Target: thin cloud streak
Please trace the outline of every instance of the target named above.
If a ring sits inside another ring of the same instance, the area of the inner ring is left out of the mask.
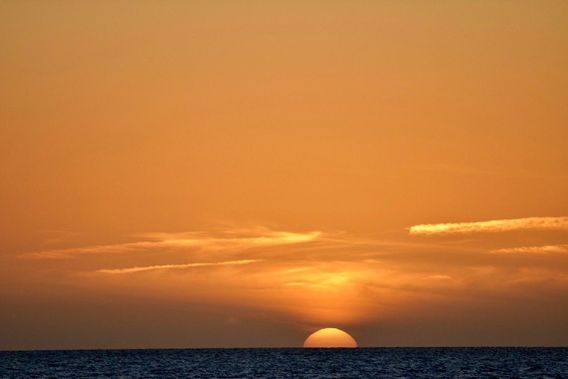
[[[440,274],[436,274],[434,275],[430,275],[423,277],[423,279],[430,280],[449,280],[453,279],[451,276],[447,275]]]
[[[306,243],[318,240],[324,235],[320,232],[316,231],[301,233],[268,230],[263,228],[258,228],[249,230],[225,231],[215,236],[208,233],[200,232],[174,233],[152,233],[141,235],[147,241],[142,241],[116,244],[98,245],[75,248],[53,249],[23,254],[19,257],[35,259],[59,259],[70,258],[74,256],[94,254],[120,254],[161,249],[171,249],[194,248],[209,250],[227,250]]]
[[[409,228],[409,234],[414,235],[461,234],[474,233],[492,233],[513,231],[526,230],[568,230],[568,217],[528,217],[530,218],[508,219],[494,220],[474,222],[451,223],[429,224],[423,224],[415,225]]]
[[[561,253],[568,253],[568,244],[563,244],[561,245],[556,245],[534,246],[530,246],[510,248],[505,248],[493,250],[490,252],[500,254],[538,254]]]
[[[171,264],[161,265],[145,266],[139,267],[139,266],[127,268],[117,269],[101,269],[96,271],[97,273],[112,274],[126,274],[150,271],[158,270],[179,269],[185,269],[206,267],[221,266],[226,266],[245,265],[260,262],[263,260],[253,259],[242,259],[244,260],[239,260],[219,262],[200,262],[184,264]]]

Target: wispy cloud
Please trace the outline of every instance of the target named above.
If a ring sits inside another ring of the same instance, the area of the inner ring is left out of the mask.
[[[538,254],[561,253],[568,253],[568,244],[562,244],[560,245],[555,245],[533,246],[506,248],[492,250],[492,253],[515,254]]]
[[[199,262],[183,264],[168,264],[164,265],[140,266],[126,268],[112,269],[102,269],[95,271],[99,273],[110,274],[126,274],[158,270],[179,269],[185,269],[206,267],[219,266],[226,266],[245,265],[260,262],[263,260],[253,259],[244,259],[240,260],[217,262]]]
[[[173,233],[149,233],[138,236],[142,241],[114,244],[96,245],[72,248],[46,250],[22,254],[24,258],[57,259],[68,258],[79,255],[98,254],[116,254],[165,249],[197,248],[207,250],[221,250],[240,249],[306,243],[320,239],[323,235],[320,231],[302,232],[275,231],[264,228],[254,228],[251,229],[225,230],[217,233],[197,232]]]
[[[452,277],[448,275],[438,274],[434,274],[436,275],[430,275],[423,277],[423,279],[430,280],[448,280],[452,279]]]
[[[409,232],[412,235],[426,235],[449,234],[484,233],[504,232],[522,230],[568,230],[568,217],[528,217],[530,218],[507,219],[471,222],[431,224],[421,224],[410,227]]]

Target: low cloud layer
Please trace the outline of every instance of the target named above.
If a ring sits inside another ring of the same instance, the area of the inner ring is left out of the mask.
[[[23,254],[27,285],[34,279],[29,273],[38,275],[38,283],[44,283],[47,276],[51,284],[66,292],[75,286],[83,292],[129,298],[134,295],[150,303],[167,302],[219,309],[221,313],[233,312],[244,319],[266,314],[275,319],[304,327],[332,325],[365,325],[376,322],[396,324],[402,320],[412,325],[414,314],[429,314],[434,323],[445,319],[447,312],[463,313],[463,319],[468,318],[471,309],[491,310],[494,305],[509,301],[502,313],[514,317],[521,312],[515,309],[538,298],[552,299],[549,309],[568,306],[560,299],[568,287],[568,278],[565,273],[568,246],[563,233],[540,233],[549,230],[565,230],[567,218],[533,217],[521,219],[413,226],[411,234],[483,233],[475,238],[451,239],[414,239],[402,229],[388,240],[371,235],[358,235],[347,232],[274,230],[264,227],[221,229],[176,233],[148,233],[128,236],[131,242],[46,250]],[[484,233],[512,230],[537,230],[535,232],[511,235],[492,236]],[[550,312],[542,315],[542,322],[554,322],[547,317]]]

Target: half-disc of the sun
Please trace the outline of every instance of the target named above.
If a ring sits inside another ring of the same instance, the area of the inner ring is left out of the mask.
[[[324,328],[312,333],[305,341],[303,346],[306,348],[353,348],[357,347],[357,343],[353,337],[347,333],[337,328]]]

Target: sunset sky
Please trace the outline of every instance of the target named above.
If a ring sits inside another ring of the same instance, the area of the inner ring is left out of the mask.
[[[0,349],[281,346],[301,346],[307,336],[322,327],[337,327],[349,332],[361,346],[568,345],[568,21],[568,1],[366,1],[305,0],[277,1],[54,1],[0,0]]]

